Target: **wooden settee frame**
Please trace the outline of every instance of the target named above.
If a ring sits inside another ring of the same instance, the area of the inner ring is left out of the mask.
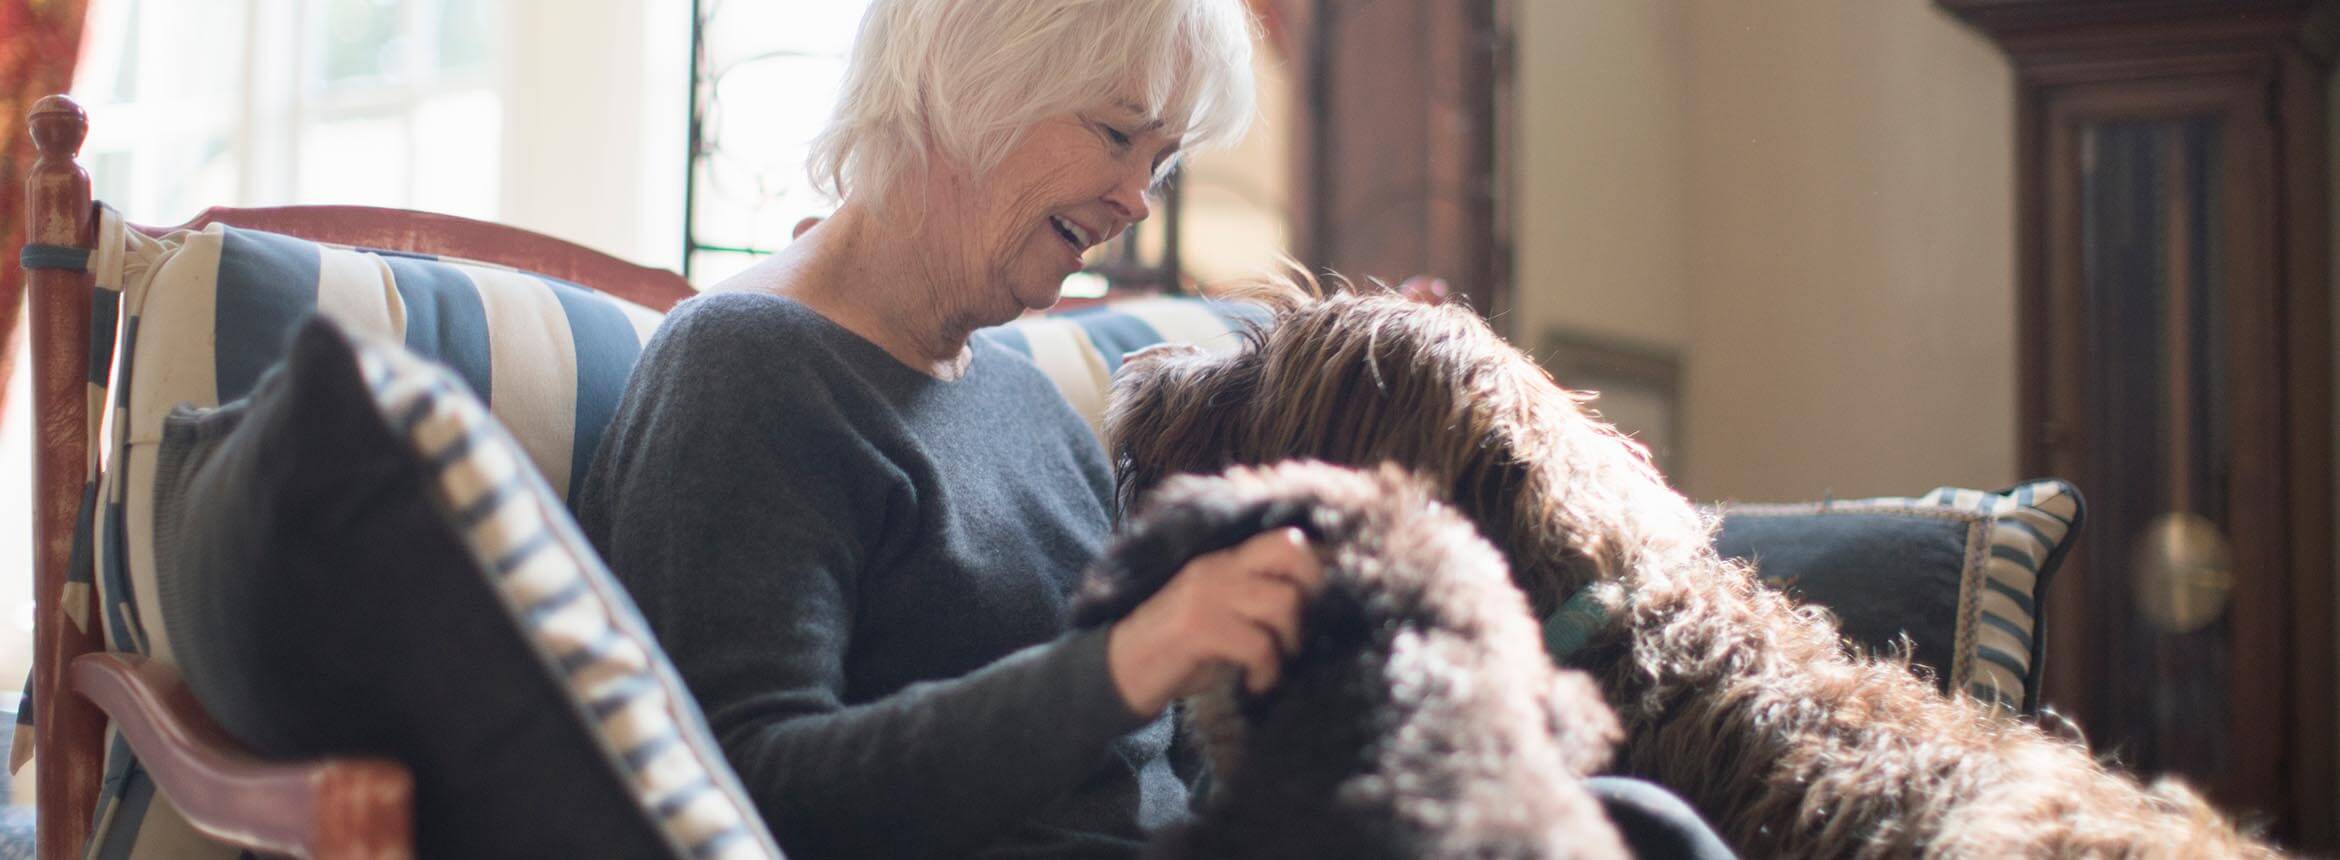
[[[130,654],[105,652],[96,624],[78,629],[62,608],[89,445],[104,444],[86,433],[92,278],[88,272],[41,268],[27,270],[37,437],[34,456],[35,704],[39,857],[51,860],[80,857],[89,838],[101,774],[103,726],[111,718],[157,784],[199,832],[251,851],[299,856],[392,858],[412,855],[412,780],[403,764],[376,759],[264,762],[237,744],[206,715],[172,668]],[[211,208],[176,228],[133,228],[154,235],[218,223],[350,246],[451,256],[515,267],[578,283],[663,312],[693,293],[687,282],[672,272],[639,266],[575,244],[511,227],[438,214],[370,207],[301,206],[268,208]],[[66,96],[48,96],[31,107],[28,124],[39,154],[27,178],[28,244],[94,249],[96,221],[89,176],[75,161],[89,128],[85,111]]]

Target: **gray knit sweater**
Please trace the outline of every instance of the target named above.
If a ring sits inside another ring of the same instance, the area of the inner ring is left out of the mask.
[[[788,299],[745,293],[708,295],[678,306],[646,347],[578,498],[580,524],[635,599],[701,706],[732,764],[785,849],[796,857],[1131,856],[1147,832],[1185,813],[1185,790],[1166,763],[1170,724],[1133,718],[1112,686],[1102,632],[1066,635],[1065,606],[1080,569],[1101,547],[1110,527],[1111,478],[1092,434],[1027,358],[978,335],[968,374],[946,383],[908,369],[878,347]]]

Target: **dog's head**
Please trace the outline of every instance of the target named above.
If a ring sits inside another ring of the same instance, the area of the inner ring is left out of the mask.
[[[1325,711],[1357,707],[1358,697],[1383,696],[1406,708],[1450,708],[1484,718],[1489,709],[1523,709],[1505,715],[1555,736],[1565,765],[1582,773],[1604,764],[1617,734],[1615,719],[1583,673],[1557,671],[1543,651],[1541,635],[1499,552],[1415,477],[1392,466],[1364,472],[1302,460],[1255,468],[1237,467],[1217,476],[1176,475],[1151,493],[1089,572],[1074,606],[1075,626],[1092,628],[1124,617],[1163,587],[1190,560],[1273,528],[1298,527],[1310,537],[1324,566],[1323,587],[1302,610],[1302,646],[1288,658],[1278,688],[1262,697],[1245,696],[1234,683],[1189,702],[1189,725],[1199,736],[1217,774],[1231,773],[1244,737],[1265,719],[1323,720]],[[1376,655],[1381,668],[1361,685],[1360,654]],[[1321,725],[1297,725],[1295,731],[1316,731]],[[1470,677],[1449,685],[1451,674]]]
[[[1423,476],[1513,558],[1517,581],[1543,613],[1590,580],[1616,578],[1643,552],[1706,537],[1700,517],[1657,473],[1646,450],[1582,406],[1591,396],[1564,391],[1536,362],[1505,342],[1471,310],[1458,305],[1428,305],[1389,293],[1344,292],[1322,297],[1288,286],[1256,290],[1272,319],[1248,332],[1245,349],[1222,355],[1151,355],[1129,362],[1115,383],[1106,426],[1124,508],[1169,476],[1300,457],[1360,467],[1392,462]]]

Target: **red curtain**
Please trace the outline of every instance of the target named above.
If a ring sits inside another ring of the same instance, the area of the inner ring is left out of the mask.
[[[26,113],[39,98],[68,90],[78,51],[87,0],[0,0],[0,202],[0,287],[0,416],[9,408],[6,380],[11,379],[21,331],[25,279],[17,261],[25,239],[24,180],[36,155],[25,123]]]

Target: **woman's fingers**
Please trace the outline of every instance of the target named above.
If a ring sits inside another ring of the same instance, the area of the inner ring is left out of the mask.
[[[1118,686],[1135,713],[1154,714],[1171,699],[1201,692],[1221,670],[1241,672],[1245,687],[1256,694],[1270,690],[1278,680],[1284,659],[1300,650],[1302,629],[1301,614],[1308,597],[1320,586],[1323,572],[1314,552],[1299,529],[1279,529],[1259,534],[1236,546],[1194,558],[1174,576],[1170,584],[1118,624],[1107,655]]]
[[[1245,687],[1256,694],[1271,689],[1279,677],[1283,660],[1299,652],[1302,631],[1301,616],[1306,600],[1320,584],[1321,570],[1315,555],[1299,529],[1288,528],[1265,532],[1213,557],[1197,561],[1207,567],[1206,577],[1220,582],[1229,601],[1223,606],[1232,613],[1221,621],[1249,627],[1249,632],[1229,629],[1224,640],[1232,650],[1223,657],[1244,669]]]
[[[1298,652],[1301,642],[1301,612],[1307,595],[1289,579],[1279,577],[1257,576],[1240,583],[1243,593],[1236,603],[1235,611],[1239,617],[1271,635],[1279,657],[1288,657]]]
[[[1229,647],[1223,658],[1240,670],[1246,690],[1254,694],[1264,693],[1273,688],[1280,675],[1282,657],[1271,631],[1261,625],[1243,624],[1223,640]]]
[[[1300,529],[1289,527],[1262,532],[1229,551],[1228,563],[1254,575],[1283,580],[1311,594],[1321,583],[1321,567],[1313,549]]]
[[[1198,613],[1198,626],[1215,628],[1232,621],[1257,625],[1267,629],[1282,656],[1296,652],[1300,642],[1300,610],[1321,579],[1318,561],[1297,528],[1266,531],[1236,546],[1195,557],[1173,579],[1173,585],[1202,593],[1190,607]]]

